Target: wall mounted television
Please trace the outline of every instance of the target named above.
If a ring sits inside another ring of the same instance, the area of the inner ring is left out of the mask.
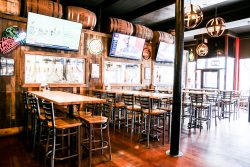
[[[142,52],[144,47],[145,39],[140,38],[132,36],[122,34],[118,33],[113,33],[112,40],[111,44],[110,53],[109,55],[112,57],[117,57],[124,58],[140,60],[142,56]]]
[[[157,53],[156,58],[156,62],[166,62],[173,63],[175,58],[175,45],[173,44],[162,42],[160,42]]]
[[[66,20],[56,18],[42,15],[29,12],[28,14],[27,29],[26,44],[35,46],[44,47],[54,48],[58,49],[69,50],[77,51],[79,48],[80,37],[81,37],[82,24]]]

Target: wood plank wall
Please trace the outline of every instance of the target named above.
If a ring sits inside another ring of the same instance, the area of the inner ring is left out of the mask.
[[[21,93],[28,90],[39,90],[39,84],[32,84],[28,85],[24,83],[25,67],[24,69],[25,55],[26,53],[44,55],[55,55],[65,57],[84,58],[86,66],[85,73],[85,84],[81,85],[50,85],[52,90],[56,90],[69,91],[77,93],[86,94],[88,88],[92,88],[97,87],[101,88],[103,85],[103,73],[102,69],[105,60],[113,61],[126,62],[133,62],[141,64],[142,71],[141,82],[141,86],[149,85],[151,82],[151,80],[144,80],[144,68],[149,66],[152,70],[152,57],[148,60],[143,59],[139,61],[115,58],[108,57],[109,49],[111,41],[111,35],[92,31],[83,29],[82,31],[80,45],[78,52],[59,50],[28,46],[20,46],[8,54],[3,56],[0,52],[0,57],[13,58],[15,62],[15,76],[0,76],[0,129],[3,129],[15,127],[21,127],[23,124],[23,106]],[[9,26],[17,25],[21,30],[26,31],[26,25],[27,19],[20,17],[6,15],[0,13],[0,35]],[[87,45],[89,40],[94,38],[101,39],[103,43],[104,49],[103,54],[96,56],[90,54]],[[99,79],[92,79],[90,75],[91,73],[91,65],[94,63],[100,65],[100,75]],[[151,51],[151,53],[154,53],[153,49],[152,44],[148,43],[145,47],[148,47]],[[130,87],[134,85],[124,85]]]

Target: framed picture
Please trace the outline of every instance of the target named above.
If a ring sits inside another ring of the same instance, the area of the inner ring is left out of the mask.
[[[10,58],[7,58],[1,57],[0,62],[0,76],[13,76],[14,74],[14,59]]]
[[[92,67],[91,78],[99,78],[99,64],[92,64]]]
[[[151,72],[149,67],[145,67],[147,68],[144,68],[144,79],[148,80],[151,79]]]

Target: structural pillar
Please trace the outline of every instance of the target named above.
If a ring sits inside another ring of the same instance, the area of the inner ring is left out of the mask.
[[[182,96],[182,86],[181,88],[182,80],[182,63],[183,59],[184,39],[184,0],[176,0],[175,9],[175,19],[176,17],[175,26],[176,33],[175,40],[175,55],[174,70],[174,74],[173,97],[173,102],[172,115],[171,122],[170,143],[170,150],[167,151],[167,154],[171,156],[177,157],[183,155],[180,151],[180,120],[181,116]]]

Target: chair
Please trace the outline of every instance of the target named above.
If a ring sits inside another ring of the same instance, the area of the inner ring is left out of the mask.
[[[99,104],[87,103],[86,106],[86,110],[87,112],[91,112],[95,114],[100,114],[98,112],[100,109],[99,110],[100,106]],[[93,97],[99,98],[103,98],[102,93],[101,92],[97,90],[93,90]]]
[[[182,111],[181,115],[182,121],[182,126],[183,126],[185,118],[190,118],[191,106],[190,96],[186,93],[183,93],[182,96]]]
[[[110,92],[108,92],[107,95],[107,100],[111,100],[113,105],[113,110],[112,117],[111,119],[114,127],[114,131],[115,131],[115,127],[118,120],[118,128],[120,128],[121,123],[124,119],[125,118],[125,114],[124,112],[125,106],[124,102],[117,102],[117,100],[116,93]]]
[[[54,106],[52,102],[48,102],[44,101],[42,103],[44,111],[45,111],[45,118],[47,123],[48,129],[48,133],[46,145],[46,149],[45,166],[46,164],[46,160],[49,156],[51,161],[51,163],[50,161],[52,167],[54,167],[55,160],[62,160],[71,158],[78,157],[78,166],[80,167],[81,165],[81,158],[80,139],[81,135],[80,132],[80,128],[82,124],[81,122],[75,120],[63,118],[61,119],[55,119],[54,110]],[[73,136],[75,136],[77,141],[77,151],[73,151],[73,145],[74,143],[70,140],[74,140]],[[64,138],[67,137],[67,146],[64,146]],[[57,141],[60,141],[56,138],[61,136],[61,144],[58,144]],[[60,149],[62,154],[63,155],[58,154]],[[50,146],[50,144],[52,138],[52,142]],[[62,151],[67,150],[64,152]],[[58,147],[61,146],[60,148]]]
[[[140,140],[141,142],[142,138],[143,132],[145,132],[147,136],[147,147],[149,147],[149,145],[150,135],[158,140],[159,140],[159,133],[162,133],[163,138],[162,142],[163,146],[165,144],[165,140],[166,122],[166,114],[167,112],[168,111],[157,108],[153,109],[151,103],[152,105],[152,99],[151,99],[147,96],[140,96],[140,104],[144,117],[144,122],[142,123],[140,133],[141,131]]]
[[[160,104],[159,109],[162,110],[166,111],[166,116],[165,114],[166,120],[166,121],[168,125],[167,128],[168,126],[167,131],[169,132],[169,136],[170,136],[170,127],[172,112],[172,108],[173,98],[171,97],[167,98],[160,99]],[[165,136],[163,139],[163,144],[165,144]],[[169,137],[168,138],[168,143],[169,141]]]
[[[29,120],[29,115],[31,108],[31,107],[28,103],[28,94],[29,93],[26,92],[22,93],[23,98],[24,110],[24,133],[26,136],[27,138],[28,134],[28,130]]]
[[[211,112],[213,113],[210,113],[214,115],[213,116],[215,119],[215,126],[217,126],[217,118],[221,119],[220,118],[220,106],[219,97],[217,92],[212,92],[208,94],[207,93],[206,98],[207,102],[209,102],[211,106]]]
[[[140,106],[135,104],[135,96],[132,94],[123,94],[123,98],[126,110],[126,114],[125,118],[127,130],[130,125],[131,127],[131,133],[136,129],[136,125],[140,126],[141,124],[142,115],[142,111]],[[131,120],[131,124],[129,124],[129,120]]]
[[[22,93],[23,98],[24,110],[24,132],[26,136],[26,138],[29,134],[29,126],[31,122],[31,135],[33,138],[34,128],[34,116],[33,112],[31,108],[30,100],[32,97],[33,96],[29,93],[27,92],[23,92],[25,93]]]
[[[107,101],[109,102],[104,103],[100,113],[102,115],[82,116],[80,118],[83,124],[83,126],[85,130],[85,134],[86,134],[84,139],[82,139],[82,146],[86,148],[88,150],[89,154],[89,166],[91,166],[92,160],[92,151],[102,150],[101,151],[102,155],[103,153],[103,149],[108,149],[109,147],[109,160],[113,159],[112,158],[111,149],[110,137],[109,132],[109,124],[112,113],[113,107],[112,101]],[[104,130],[106,130],[107,135],[105,141],[104,137]],[[96,136],[100,136],[98,140]]]
[[[194,128],[199,127],[201,133],[202,126],[202,122],[206,122],[207,126],[207,131],[210,127],[211,121],[211,105],[208,103],[207,103],[203,93],[190,93],[191,103],[191,112],[189,126],[190,129],[193,125]]]
[[[237,120],[237,116],[238,117],[240,112],[239,111],[240,106],[241,92],[239,91],[234,91],[233,93],[233,97],[232,98],[234,102],[235,108],[235,113],[236,111],[235,116]]]
[[[42,140],[42,135],[43,131],[45,134],[45,129],[47,129],[47,125],[45,115],[43,114],[41,114],[39,103],[39,101],[37,97],[33,96],[31,96],[29,102],[30,100],[31,109],[34,116],[33,117],[33,126],[35,126],[31,129],[33,129],[33,140],[32,142],[34,154],[39,153],[39,149],[41,145],[41,141],[45,139],[44,137]]]
[[[222,107],[221,110],[221,118],[229,118],[229,123],[230,121],[232,112],[234,114],[234,118],[235,120],[236,107],[236,103],[234,98],[233,100],[233,91],[220,91],[220,103]],[[233,111],[232,109],[233,106]]]

